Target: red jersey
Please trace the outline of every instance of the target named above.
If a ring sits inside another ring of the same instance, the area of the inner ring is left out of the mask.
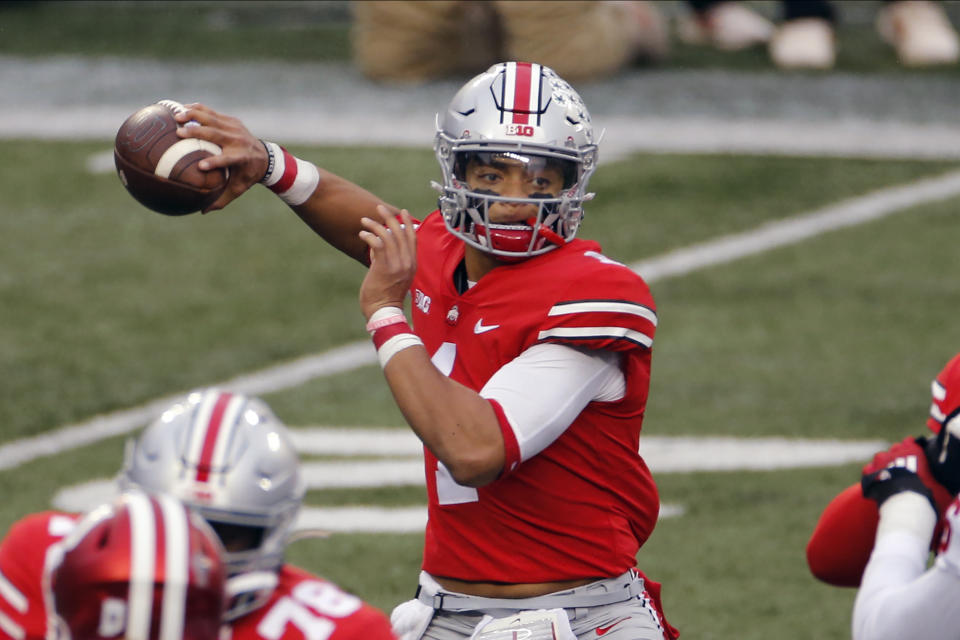
[[[281,568],[277,587],[267,604],[232,622],[229,635],[221,633],[221,640],[350,640],[362,638],[366,640],[394,640],[390,624],[385,614],[355,596],[345,593],[332,583],[290,565],[285,565]]]
[[[24,640],[43,640],[47,631],[47,608],[43,583],[49,550],[73,529],[80,515],[49,511],[28,515],[14,524],[0,545],[0,630],[5,630],[12,637]]]
[[[221,633],[221,640],[347,640],[363,638],[373,640],[394,640],[389,621],[383,613],[352,595],[345,593],[333,584],[290,565],[284,565],[279,573],[279,584],[266,605],[232,622],[228,632]],[[11,637],[27,640],[44,640],[47,628],[47,604],[44,598],[43,576],[49,549],[73,528],[80,516],[50,511],[28,516],[14,524],[0,546],[0,631]]]
[[[618,575],[635,565],[636,553],[654,529],[660,502],[654,481],[638,450],[650,376],[650,350],[657,320],[648,285],[630,269],[603,256],[597,243],[577,239],[548,253],[517,263],[498,266],[462,295],[454,287],[454,272],[464,256],[464,243],[447,231],[438,212],[434,212],[418,227],[418,269],[412,285],[414,327],[439,370],[456,381],[478,392],[496,371],[536,343],[551,342],[620,352],[627,392],[616,402],[591,402],[553,443],[530,459],[522,462],[509,429],[505,429],[507,461],[503,475],[494,482],[478,489],[458,486],[437,459],[425,449],[426,478],[429,501],[423,568],[431,574],[465,580],[516,583],[543,582]]]

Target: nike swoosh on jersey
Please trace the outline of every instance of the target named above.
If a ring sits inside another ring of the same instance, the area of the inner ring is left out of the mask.
[[[500,324],[486,325],[482,325],[482,319],[479,319],[474,327],[474,333],[479,334],[499,328]]]
[[[597,636],[603,636],[608,632],[614,627],[620,623],[631,619],[630,617],[627,617],[617,620],[605,627],[597,627],[595,630]]]

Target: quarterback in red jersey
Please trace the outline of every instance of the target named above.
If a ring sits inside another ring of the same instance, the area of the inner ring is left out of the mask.
[[[439,117],[434,149],[443,173],[438,210],[418,221],[351,182],[297,158],[274,143],[257,140],[240,121],[200,105],[189,105],[179,122],[196,121],[200,126],[182,127],[179,135],[211,140],[224,152],[203,161],[200,168],[230,167],[228,190],[209,209],[220,209],[258,181],[269,187],[327,242],[370,267],[360,291],[360,303],[392,393],[407,422],[424,443],[429,514],[418,597],[394,610],[394,629],[405,639],[487,638],[522,629],[543,628],[548,637],[657,640],[677,634],[663,619],[658,586],[635,569],[636,553],[652,532],[660,509],[657,489],[638,448],[649,383],[651,350],[658,318],[649,288],[636,273],[603,255],[598,244],[576,239],[598,154],[589,112],[577,92],[552,70],[535,63],[505,62],[466,82]],[[408,325],[402,307],[410,292],[414,330]]]
[[[938,515],[942,516],[960,487],[960,479],[953,474],[960,474],[960,465],[955,464],[957,457],[940,454],[952,453],[957,441],[949,432],[943,432],[943,425],[960,411],[960,354],[956,354],[944,367],[932,383],[932,402],[926,424],[935,436],[909,437],[876,455],[865,471],[874,472],[890,465],[907,464],[929,492]],[[806,550],[808,565],[814,576],[835,586],[858,587],[873,549],[879,520],[879,513],[876,501],[864,496],[861,483],[847,488],[831,501],[822,514],[808,543]],[[942,521],[931,531],[930,548],[935,548],[943,527]]]
[[[262,400],[213,388],[195,391],[172,405],[147,427],[129,453],[120,477],[119,486],[175,496],[206,520],[221,539],[230,585],[222,640],[393,639],[389,621],[383,613],[324,580],[283,562],[285,546],[304,494],[298,460],[285,427]],[[71,531],[78,516],[53,511],[28,516],[14,525],[0,546],[0,629],[9,628],[11,636],[23,640],[41,640],[47,636],[49,605],[43,600],[41,583],[53,544]]]

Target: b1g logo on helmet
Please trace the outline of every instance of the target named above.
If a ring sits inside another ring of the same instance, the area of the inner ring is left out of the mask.
[[[505,127],[505,135],[532,137],[534,136],[534,127],[529,125],[507,124]]]

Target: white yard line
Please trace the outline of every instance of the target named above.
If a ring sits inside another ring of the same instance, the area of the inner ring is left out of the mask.
[[[801,215],[762,225],[754,229],[674,251],[630,265],[649,282],[683,275],[706,267],[725,263],[802,241],[833,230],[866,223],[926,203],[946,199],[960,194],[960,172],[951,172],[938,177],[920,180],[906,185],[879,190]],[[14,468],[37,458],[55,454],[138,429],[170,402],[169,397],[132,408],[101,415],[30,438],[25,438],[0,446],[0,470]],[[218,384],[244,393],[258,395],[296,386],[315,378],[348,371],[376,362],[375,351],[366,341],[354,343],[247,374]]]
[[[342,489],[410,486],[422,488],[425,484],[420,442],[410,430],[402,428],[299,427],[291,429],[295,445],[304,459],[301,468],[307,490]],[[818,467],[865,461],[874,452],[888,445],[882,441],[801,440],[781,438],[665,437],[652,436],[642,440],[643,457],[654,474],[711,471],[765,470]],[[424,506],[392,507],[357,505],[338,507],[317,507],[304,505],[295,524],[297,529],[320,529],[332,532],[423,532],[428,513]],[[111,499],[119,489],[114,479],[98,478],[62,488],[53,496],[52,507],[66,511],[82,512]],[[683,505],[661,505],[660,518],[676,517],[683,513]],[[361,454],[377,457],[372,460],[343,459]],[[312,456],[325,456],[321,461]]]

